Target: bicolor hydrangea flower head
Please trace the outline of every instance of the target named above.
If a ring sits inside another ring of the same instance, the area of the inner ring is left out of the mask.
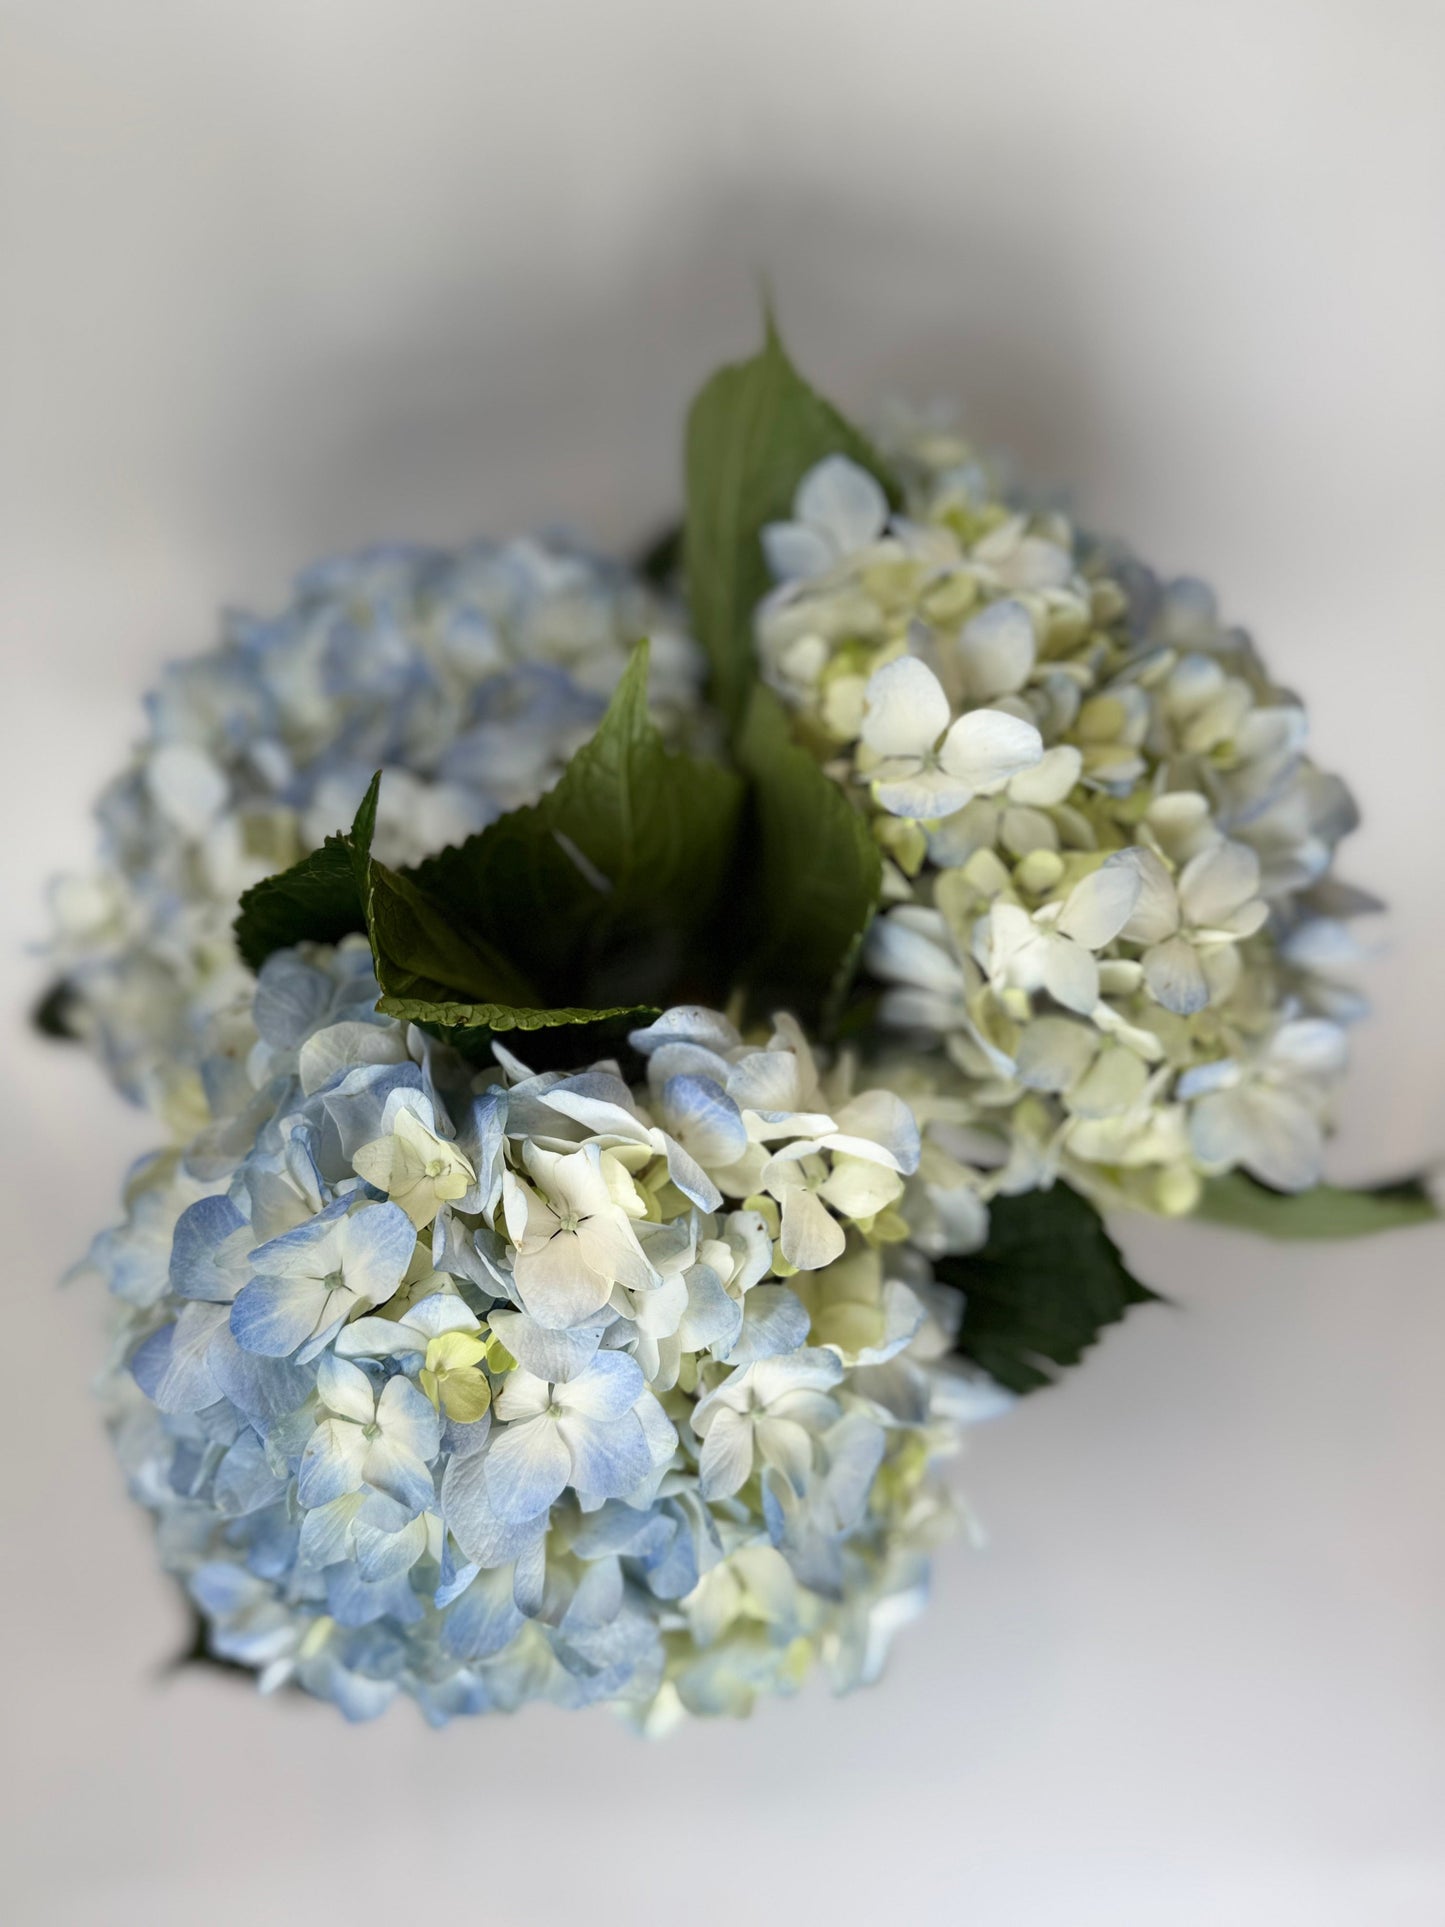
[[[1282,1191],[1313,1185],[1356,1000],[1339,973],[1358,954],[1344,920],[1377,905],[1330,874],[1336,845],[1356,820],[1346,787],[1309,760],[1303,708],[1271,681],[1247,636],[1220,623],[1211,594],[1195,581],[1161,585],[1136,564],[1082,537],[1063,516],[1007,503],[958,437],[936,418],[896,419],[885,445],[907,494],[903,511],[893,513],[877,480],[843,456],[828,457],[801,480],[791,521],[766,530],[763,545],[779,585],[755,613],[762,673],[793,711],[796,730],[868,814],[885,858],[885,907],[869,937],[866,966],[883,985],[881,1024],[951,1062],[977,1154],[992,1158],[991,1188],[1025,1191],[1062,1173],[1094,1196],[1176,1213],[1193,1208],[1203,1178],[1237,1166]]]
[[[126,1095],[152,1104],[182,1133],[198,1116],[197,1053],[207,1019],[250,993],[230,932],[240,894],[349,824],[372,773],[386,770],[375,853],[391,865],[413,862],[543,793],[593,730],[639,636],[649,635],[653,710],[667,729],[696,729],[702,663],[678,613],[620,565],[554,542],[519,541],[443,553],[405,546],[371,550],[305,571],[287,608],[275,616],[230,615],[216,650],[170,667],[147,701],[148,731],[130,767],[100,800],[101,862],[94,875],[61,879],[52,890],[53,955],[63,975],[67,1021],[89,1041]]]
[[[153,1157],[133,1174],[124,1226],[98,1239],[92,1258],[120,1302],[122,1331],[108,1386],[114,1434],[135,1495],[157,1515],[163,1559],[190,1590],[216,1653],[256,1669],[264,1686],[293,1682],[363,1719],[407,1693],[433,1722],[544,1698],[572,1707],[605,1700],[651,1728],[684,1713],[739,1713],[821,1669],[841,1688],[875,1675],[892,1629],[916,1607],[949,1505],[935,1472],[965,1419],[995,1409],[1003,1395],[947,1356],[959,1295],[933,1285],[928,1258],[982,1237],[976,1174],[940,1155],[899,1095],[858,1085],[847,1061],[823,1068],[791,1019],[747,1040],[717,1011],[678,1007],[630,1037],[631,1083],[615,1060],[535,1073],[502,1045],[481,1071],[423,1032],[381,1016],[365,943],[276,952],[261,972],[247,1029],[228,1018],[203,1069],[213,1115],[188,1145]]]

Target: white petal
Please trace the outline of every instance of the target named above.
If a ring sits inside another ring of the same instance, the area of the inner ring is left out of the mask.
[[[622,1352],[600,1351],[588,1367],[574,1379],[555,1387],[554,1402],[568,1410],[596,1420],[614,1420],[632,1407],[645,1388],[644,1376],[633,1358]]]
[[[947,697],[935,674],[916,657],[904,656],[882,666],[868,681],[861,739],[880,757],[922,755],[930,751],[949,724],[950,709]]]
[[[319,1361],[317,1368],[317,1390],[326,1406],[332,1411],[359,1424],[369,1424],[374,1417],[376,1401],[371,1381],[361,1368],[327,1352]]]
[[[977,709],[959,718],[950,728],[939,755],[943,769],[976,793],[989,793],[1002,788],[1020,773],[1040,762],[1043,752],[1042,738],[1035,726],[1006,711],[993,709]]]
[[[1212,927],[1226,920],[1256,894],[1260,876],[1258,856],[1249,846],[1228,840],[1223,840],[1190,859],[1179,879],[1179,894],[1189,921],[1198,926]]]
[[[1025,607],[1015,599],[1001,599],[987,606],[964,626],[956,645],[971,696],[984,700],[1017,692],[1025,684],[1036,657],[1033,623]]]
[[[1067,1091],[1085,1071],[1095,1055],[1099,1042],[1097,1035],[1090,1027],[1062,1017],[1044,1016],[1028,1024],[1021,1033],[1015,1055],[1020,1079],[1030,1089],[1057,1093]]]
[[[1083,760],[1081,751],[1072,745],[1060,745],[1046,751],[1037,764],[1012,777],[1008,789],[1009,798],[1017,803],[1039,807],[1049,807],[1063,803],[1079,780]]]
[[[181,833],[199,838],[226,803],[230,787],[224,774],[203,750],[189,743],[168,743],[153,753],[144,766],[145,783],[157,808]]]
[[[798,522],[779,522],[765,525],[761,532],[762,547],[769,571],[776,581],[806,580],[826,573],[837,559],[832,546],[823,534]]]
[[[927,822],[954,814],[966,805],[974,793],[968,783],[915,759],[898,758],[881,765],[874,774],[873,795],[878,804],[892,815]]]
[[[1150,992],[1159,1004],[1178,1015],[1189,1016],[1204,1008],[1209,1003],[1209,989],[1197,951],[1185,936],[1176,936],[1165,942],[1153,945],[1145,954],[1143,960],[1144,978]]]
[[[521,1523],[544,1512],[565,1488],[571,1470],[571,1455],[557,1423],[546,1415],[495,1431],[483,1462],[487,1494],[500,1520]]]
[[[1270,1067],[1308,1075],[1334,1076],[1345,1068],[1348,1052],[1347,1033],[1338,1025],[1323,1019],[1302,1019],[1283,1024],[1270,1043],[1266,1055]]]
[[[1142,877],[1130,851],[1122,851],[1107,859],[1101,867],[1082,879],[1069,894],[1055,927],[1059,933],[1097,951],[1113,941],[1127,925],[1143,891]]]
[[[1207,1163],[1240,1164],[1267,1185],[1286,1191],[1305,1190],[1320,1180],[1324,1133],[1310,1106],[1290,1094],[1256,1083],[1204,1097],[1193,1108],[1190,1121],[1191,1138],[1198,1155]]]
[[[1128,941],[1146,945],[1160,944],[1175,933],[1179,922],[1179,904],[1174,882],[1166,866],[1153,851],[1141,846],[1126,852],[1132,861],[1140,880],[1140,892],[1131,915],[1119,934]]]
[[[525,1309],[541,1325],[550,1329],[564,1329],[580,1323],[601,1309],[610,1297],[613,1279],[597,1274],[586,1262],[578,1236],[571,1232],[560,1232],[534,1253],[519,1252],[514,1261],[514,1279]]]
[[[402,1063],[406,1057],[404,1029],[401,1025],[346,1021],[314,1033],[300,1046],[299,1071],[304,1095],[311,1096],[342,1071],[365,1065]]]
[[[812,1468],[813,1439],[803,1425],[788,1419],[766,1416],[758,1421],[756,1429],[757,1447],[765,1461],[783,1474],[795,1491],[801,1492]]]
[[[841,1216],[857,1221],[868,1219],[894,1202],[903,1192],[904,1184],[897,1172],[880,1163],[847,1156],[835,1156],[831,1172],[820,1188],[820,1196]]]
[[[1080,1082],[1069,1094],[1066,1101],[1069,1110],[1076,1116],[1098,1118],[1120,1115],[1132,1108],[1142,1094],[1148,1075],[1147,1068],[1139,1057],[1121,1046],[1111,1045],[1103,1051]]]
[[[800,1270],[814,1270],[832,1262],[843,1254],[846,1242],[842,1227],[818,1198],[800,1184],[785,1189],[782,1206],[780,1240],[785,1258]]]
[[[506,1374],[496,1394],[494,1409],[497,1418],[506,1423],[513,1423],[539,1416],[548,1409],[551,1400],[548,1383],[523,1366]]]
[[[1067,937],[1050,936],[1041,947],[1044,986],[1058,1003],[1083,1015],[1089,1015],[1099,1001],[1098,966],[1092,952]]]
[[[906,984],[933,991],[944,998],[963,994],[963,976],[957,960],[950,954],[948,930],[941,917],[927,911],[928,927],[896,910],[874,920],[866,944],[868,970],[883,981]]]
[[[804,476],[796,492],[793,506],[796,519],[824,532],[841,555],[847,555],[872,543],[882,533],[888,518],[888,501],[878,481],[866,470],[843,455],[832,455],[819,462]]]
[[[719,1407],[715,1411],[704,1441],[699,1463],[699,1485],[702,1497],[708,1501],[730,1497],[745,1483],[751,1471],[753,1455],[753,1430],[751,1422],[741,1414],[726,1407]]]

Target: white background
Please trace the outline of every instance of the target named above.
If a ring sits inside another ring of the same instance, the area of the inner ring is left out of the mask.
[[[880,1922],[1041,1927],[1438,1927],[1445,1915],[1443,1234],[1324,1251],[1273,1248],[1202,1228],[1128,1227],[1136,1265],[1179,1305],[1138,1315],[1073,1380],[977,1437],[963,1476],[993,1543],[941,1559],[933,1608],[877,1691],[837,1705],[821,1696],[648,1748],[598,1714],[473,1722],[434,1736],[405,1708],[355,1733],[323,1707],[264,1704],[222,1678],[155,1679],[181,1623],[87,1403],[103,1316],[93,1286],[56,1292],[56,1275],[110,1214],[121,1165],[149,1136],[84,1063],[23,1036],[44,877],[88,853],[87,802],[136,732],[136,697],[161,659],[208,645],[221,600],[272,604],[307,557],[383,534],[446,540],[565,519],[605,542],[633,542],[673,512],[681,408],[709,367],[757,337],[756,279],[768,273],[798,359],[850,407],[886,391],[959,394],[972,425],[1163,566],[1205,572],[1313,706],[1320,758],[1349,772],[1367,814],[1345,868],[1396,905],[1334,1162],[1343,1177],[1387,1175],[1445,1154],[1445,674],[1441,616],[1445,505],[1445,11],[1408,0],[948,0],[607,0],[176,0],[0,3],[0,561],[3,652],[4,1349],[0,1351],[5,1917],[26,1927],[367,1920]]]

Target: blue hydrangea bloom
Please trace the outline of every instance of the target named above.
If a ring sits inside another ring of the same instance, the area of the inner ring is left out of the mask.
[[[663,727],[695,729],[702,662],[677,613],[621,565],[559,543],[475,544],[452,553],[392,545],[314,567],[299,577],[291,604],[276,616],[230,615],[216,650],[169,667],[147,701],[148,729],[129,769],[106,789],[99,806],[101,860],[93,876],[61,878],[53,888],[53,954],[64,976],[68,1014],[127,1096],[153,1105],[182,1134],[202,1115],[195,1071],[200,1037],[210,1017],[250,996],[230,935],[239,895],[348,824],[374,771],[385,769],[375,850],[389,864],[412,862],[542,794],[593,730],[639,636],[651,637],[652,703]]]
[[[962,1166],[929,1159],[911,1108],[888,1088],[857,1089],[847,1061],[824,1070],[790,1018],[747,1040],[718,1012],[678,1007],[631,1038],[648,1076],[630,1085],[613,1061],[536,1074],[504,1047],[480,1073],[423,1033],[380,1015],[365,943],[277,953],[262,970],[248,1015],[216,1027],[202,1070],[211,1114],[187,1145],[144,1161],[131,1178],[125,1225],[97,1239],[91,1260],[112,1286],[122,1327],[107,1390],[112,1430],[135,1497],[156,1516],[162,1560],[189,1589],[215,1653],[368,1719],[404,1693],[434,1722],[544,1699],[572,1708],[607,1701],[650,1730],[689,1712],[738,1714],[820,1669],[841,1689],[871,1678],[926,1586],[928,1549],[950,1514],[937,1469],[966,1419],[995,1410],[1003,1396],[947,1355],[958,1299],[934,1286],[927,1256],[947,1244],[939,1225],[973,1220],[947,1192],[979,1185]]]

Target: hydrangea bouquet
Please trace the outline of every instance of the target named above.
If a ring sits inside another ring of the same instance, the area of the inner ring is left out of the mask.
[[[708,383],[689,419],[685,523],[638,571],[553,543],[376,551],[307,572],[281,617],[230,619],[218,650],[172,669],[149,703],[149,737],[102,801],[103,864],[56,887],[50,1026],[83,1038],[168,1137],[128,1178],[124,1221],[92,1248],[120,1313],[104,1395],[121,1464],[198,1616],[197,1652],[369,1718],[404,1693],[433,1721],[525,1703],[611,1704],[651,1731],[685,1714],[741,1713],[821,1670],[841,1689],[876,1676],[894,1629],[917,1610],[952,1506],[942,1470],[965,1425],[1048,1383],[1149,1292],[1128,1274],[1099,1210],[1202,1213],[1284,1237],[1374,1231],[1434,1214],[1420,1184],[1352,1194],[1321,1183],[1321,1153],[1355,1015],[1349,918],[1376,905],[1332,875],[1335,847],[1355,821],[1347,789],[1309,759],[1305,715],[1197,582],[1160,583],[1124,553],[1001,491],[944,421],[895,415],[870,442],[801,380],[771,327],[762,353]]]

